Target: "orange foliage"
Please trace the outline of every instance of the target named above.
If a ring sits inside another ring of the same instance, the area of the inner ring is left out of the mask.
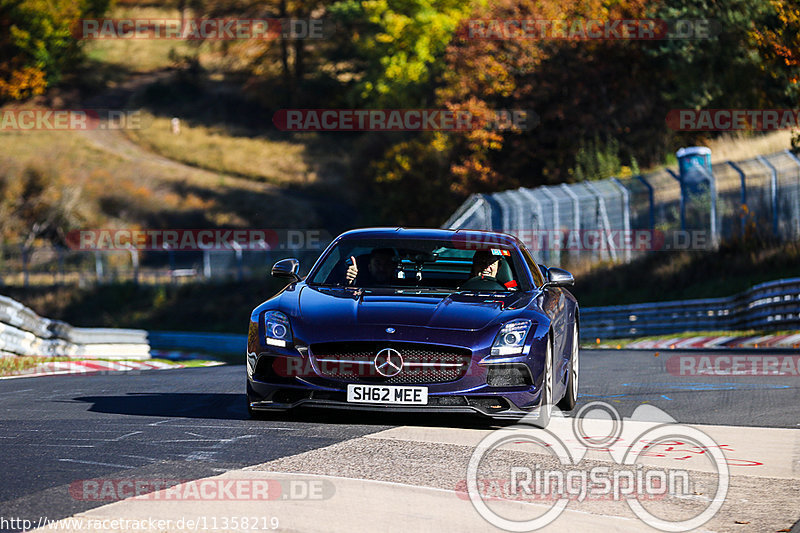
[[[15,69],[7,62],[0,64],[0,101],[5,100],[19,100],[44,93],[47,85],[45,74],[42,70],[34,67],[24,67]]]

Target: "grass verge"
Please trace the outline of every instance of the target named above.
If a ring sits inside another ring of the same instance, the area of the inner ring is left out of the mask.
[[[31,356],[5,356],[0,358],[0,376],[6,376],[15,375],[34,368],[41,363],[70,361],[70,357],[53,357]]]
[[[718,251],[686,252],[653,252],[628,264],[616,265],[605,265],[576,278],[576,283],[572,291],[582,307],[606,306],[675,300],[732,296],[759,283],[800,276],[800,242],[775,243],[730,242],[722,245]]]
[[[722,331],[693,331],[651,336],[630,338],[610,339],[602,339],[598,338],[591,342],[584,341],[581,345],[582,348],[610,348],[624,349],[634,343],[645,341],[659,341],[671,339],[686,339],[696,337],[755,337],[769,335],[785,335],[798,333],[795,331],[776,331],[756,330]]]

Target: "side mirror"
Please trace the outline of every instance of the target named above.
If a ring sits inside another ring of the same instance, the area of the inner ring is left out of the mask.
[[[288,258],[279,261],[274,264],[271,271],[271,276],[278,278],[288,278],[295,282],[301,279],[298,273],[300,264],[296,258]]]
[[[574,284],[574,278],[571,273],[563,269],[553,267],[548,269],[547,270],[547,281],[544,286],[562,287],[573,286]]]

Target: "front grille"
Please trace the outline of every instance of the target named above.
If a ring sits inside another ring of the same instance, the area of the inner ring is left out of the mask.
[[[401,384],[419,384],[442,383],[458,380],[466,374],[471,360],[471,351],[463,348],[426,344],[390,342],[333,342],[313,344],[310,346],[311,355],[320,374],[327,378],[368,383]],[[381,375],[374,364],[378,352],[386,348],[391,348],[398,351],[403,359],[402,369],[398,374],[388,377]]]

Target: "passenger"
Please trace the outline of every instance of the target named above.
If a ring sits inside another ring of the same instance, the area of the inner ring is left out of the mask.
[[[500,267],[500,257],[492,254],[489,250],[479,250],[474,253],[471,271],[471,278],[464,283],[459,289],[464,290],[484,291],[502,290],[504,291],[508,289],[497,281],[496,277]]]

